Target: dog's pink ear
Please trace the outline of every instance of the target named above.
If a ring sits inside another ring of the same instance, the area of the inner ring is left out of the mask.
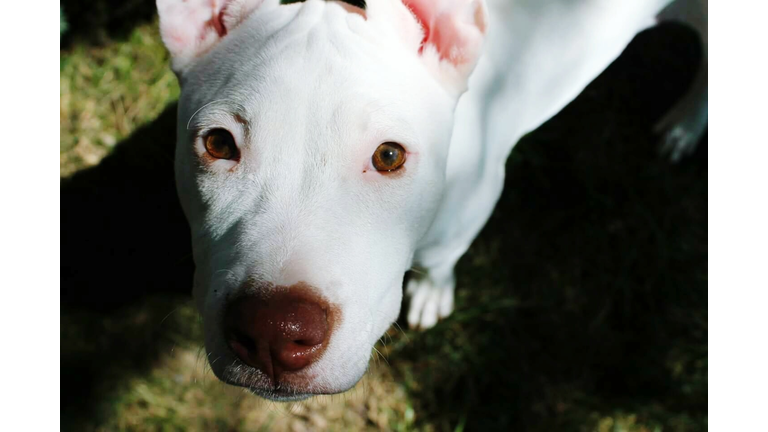
[[[458,86],[457,90],[462,91],[466,88],[466,82],[480,55],[487,26],[487,14],[484,0],[403,0],[404,4],[409,8],[421,26],[424,34],[420,50],[426,61],[431,62],[430,67],[437,68],[437,72],[453,86]]]
[[[258,7],[265,0],[157,0],[157,6],[160,19],[160,28],[161,36],[173,59],[173,68],[180,74],[194,59],[207,51]]]

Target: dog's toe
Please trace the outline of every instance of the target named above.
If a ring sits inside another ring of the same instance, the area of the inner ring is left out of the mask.
[[[688,130],[685,127],[677,126],[664,133],[661,142],[661,151],[663,155],[667,155],[672,162],[677,162],[685,156],[689,155],[694,151],[699,138],[697,134]]]
[[[654,132],[660,135],[660,145],[659,149],[662,156],[666,157],[673,162],[677,162],[694,152],[699,141],[704,134],[707,127],[708,114],[706,101],[698,104],[695,99],[682,101],[659,121],[654,128]]]
[[[454,298],[454,288],[452,283],[440,285],[435,284],[429,277],[425,277],[418,279],[413,279],[408,283],[407,292],[411,297],[407,318],[408,323],[410,328],[424,330],[435,326],[440,318],[444,318],[451,314],[453,310]]]

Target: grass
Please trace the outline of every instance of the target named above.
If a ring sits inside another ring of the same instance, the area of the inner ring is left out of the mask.
[[[336,430],[372,429],[381,424],[386,430],[399,423],[405,427],[406,422],[400,414],[406,412],[404,389],[398,387],[386,368],[374,368],[355,392],[343,396],[319,398],[308,403],[282,405],[266,402],[239,389],[221,384],[211,373],[202,350],[201,326],[196,312],[188,298],[168,296],[154,296],[109,316],[85,313],[64,314],[62,320],[62,339],[70,342],[63,353],[65,370],[86,369],[100,373],[94,390],[98,395],[89,411],[79,418],[68,417],[76,409],[64,410],[64,424],[79,430],[270,430],[290,430],[294,423],[318,426],[333,424]],[[153,358],[141,366],[138,373],[136,358]],[[105,352],[119,352],[117,356],[106,361]],[[68,402],[77,406],[82,400]]]
[[[60,86],[60,125],[61,175],[66,176],[86,167],[95,165],[119,142],[125,139],[139,126],[156,118],[169,102],[178,98],[179,90],[175,76],[168,66],[168,55],[160,39],[156,24],[145,24],[132,31],[125,42],[108,44],[103,46],[76,45],[61,55]]]
[[[215,380],[202,353],[201,323],[189,297],[192,266],[187,228],[175,197],[172,168],[175,105],[178,89],[146,3],[128,1],[120,8],[101,0],[85,10],[62,4],[70,30],[61,41],[61,144],[62,304],[61,315],[62,429],[67,430],[412,430],[455,431],[496,430],[642,432],[707,430],[707,138],[695,156],[676,166],[659,159],[650,125],[686,90],[700,52],[691,32],[674,25],[642,34],[622,57],[559,115],[522,140],[508,162],[505,192],[491,220],[458,266],[457,311],[427,333],[391,329],[377,348],[388,360],[374,359],[364,380],[350,393],[287,405],[268,403]]]

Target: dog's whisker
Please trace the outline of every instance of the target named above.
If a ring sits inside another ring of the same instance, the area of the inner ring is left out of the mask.
[[[374,351],[383,359],[385,363],[389,366],[388,360],[387,359],[379,350],[374,347]]]
[[[429,273],[417,267],[411,267],[409,270],[421,276],[425,276]]]
[[[163,323],[167,319],[174,313],[180,309],[180,306],[175,308],[170,312],[162,319],[158,325],[159,328]]]
[[[195,365],[195,369],[193,370],[197,371],[200,366],[200,359],[204,357],[203,352],[205,348],[202,344],[198,349],[196,357]]]
[[[397,322],[394,322],[393,324],[397,329],[404,337],[406,341],[406,342],[410,343],[410,339],[408,336],[408,335]]]

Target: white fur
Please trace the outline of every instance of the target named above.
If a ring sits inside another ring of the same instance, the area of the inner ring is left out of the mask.
[[[413,260],[428,271],[408,288],[413,298],[430,298],[442,305],[448,303],[449,292],[452,301],[453,277],[446,275],[466,251],[489,217],[502,191],[507,157],[520,138],[553,116],[572,100],[619,55],[636,34],[654,24],[660,11],[665,11],[659,18],[681,20],[694,26],[706,40],[706,0],[679,0],[668,6],[670,0],[625,1],[605,0],[487,0],[490,19],[485,51],[469,82],[469,90],[458,103],[446,174],[446,192],[431,229],[419,244]],[[706,127],[706,61],[695,84],[683,99],[659,125],[657,130],[663,133],[662,150],[669,152],[674,160],[691,151]],[[427,328],[453,311],[427,303],[412,300],[407,320],[412,327]]]
[[[205,321],[206,347],[215,373],[223,378],[239,365],[224,343],[220,321],[224,302],[249,279],[285,286],[305,281],[341,310],[341,319],[323,356],[303,372],[309,384],[297,394],[332,393],[350,389],[365,372],[372,346],[399,315],[403,273],[416,264],[427,271],[409,282],[406,292],[413,297],[407,319],[412,326],[430,327],[453,311],[454,266],[487,220],[502,190],[505,160],[517,139],[559,111],[614,59],[638,31],[651,24],[664,1],[620,2],[613,0],[487,0],[488,24],[484,55],[478,40],[486,30],[486,23],[460,15],[455,41],[469,41],[464,45],[418,49],[424,33],[415,18],[399,0],[369,0],[365,12],[338,3],[314,0],[282,6],[275,0],[250,2],[218,0],[158,0],[163,38],[171,51],[182,88],[178,114],[176,172],[179,196],[192,229],[196,268],[194,294]],[[211,128],[226,128],[234,135],[241,152],[240,161],[206,161],[201,136]],[[409,153],[403,171],[384,176],[371,167],[371,154],[382,141],[399,141]],[[206,18],[224,10],[225,35],[212,30]],[[448,7],[482,7],[482,0],[435,0]],[[476,62],[478,67],[469,80],[469,93],[458,99]],[[462,54],[440,59],[439,51]],[[260,390],[254,379],[254,390],[269,398],[269,392]]]

